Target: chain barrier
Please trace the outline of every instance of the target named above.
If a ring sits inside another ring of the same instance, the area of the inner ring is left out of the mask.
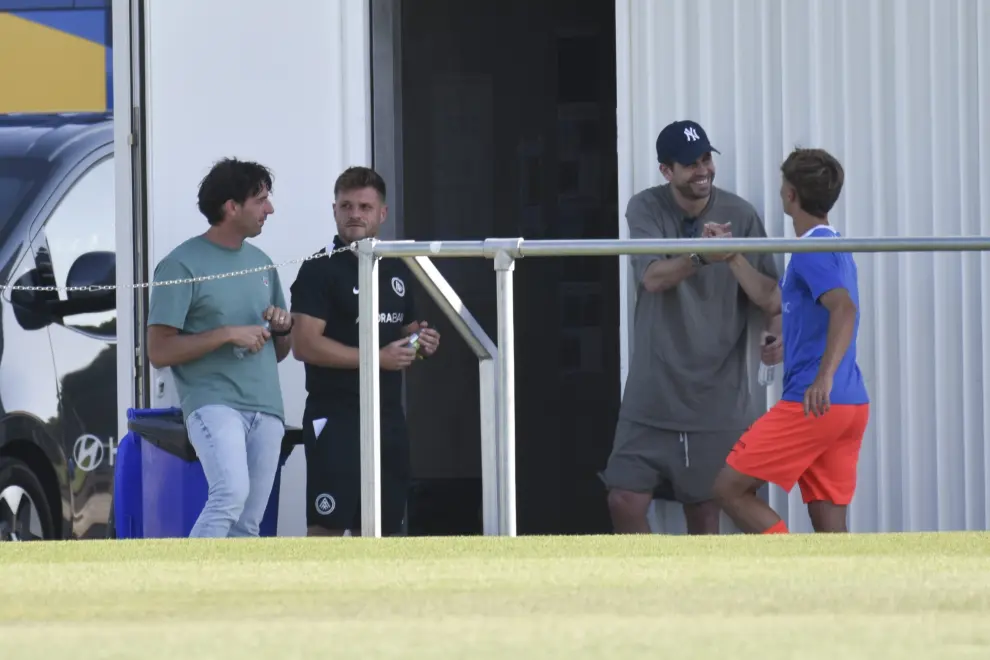
[[[156,282],[143,282],[121,286],[114,285],[66,286],[31,286],[9,285],[0,284],[0,291],[13,290],[39,292],[67,292],[72,291],[89,292],[110,291],[121,288],[137,289],[184,284],[190,284],[258,273],[312,260],[319,258],[328,258],[336,254],[344,252],[352,252],[356,250],[356,244],[351,244],[325,253],[321,252],[275,264],[271,264],[254,268],[218,274],[173,280],[164,280]]]

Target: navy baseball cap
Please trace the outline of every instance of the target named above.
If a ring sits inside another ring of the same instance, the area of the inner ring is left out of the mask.
[[[674,161],[686,166],[693,164],[705,153],[710,151],[721,154],[712,146],[704,129],[696,122],[687,120],[673,122],[665,127],[658,136],[656,143],[658,162]]]

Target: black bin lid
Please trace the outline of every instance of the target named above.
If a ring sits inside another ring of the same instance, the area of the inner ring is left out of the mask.
[[[140,411],[135,411],[128,421],[128,429],[148,442],[166,452],[191,463],[198,460],[195,450],[189,441],[181,411],[175,410],[166,412],[158,411],[148,411],[148,415],[142,415]]]

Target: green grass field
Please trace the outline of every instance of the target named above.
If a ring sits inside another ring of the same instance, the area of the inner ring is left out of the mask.
[[[276,539],[216,541],[143,541],[0,544],[0,658],[240,658],[553,658],[801,658],[990,658],[990,534],[942,534],[686,538],[658,536],[610,537],[414,539]]]

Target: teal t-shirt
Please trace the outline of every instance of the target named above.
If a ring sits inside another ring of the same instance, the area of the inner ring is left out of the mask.
[[[286,310],[286,304],[277,270],[270,270],[190,284],[155,286],[151,291],[148,324],[171,326],[186,334],[200,333],[224,326],[259,325],[265,323],[261,313],[271,304]],[[273,338],[257,353],[246,352],[242,358],[237,357],[234,344],[228,343],[194,361],[172,367],[183,413],[187,417],[198,408],[207,405],[226,405],[239,410],[273,414],[284,421],[284,411]],[[182,279],[227,273],[272,264],[270,258],[260,249],[245,242],[239,249],[223,248],[201,235],[185,241],[168,254],[155,268],[154,281]]]

